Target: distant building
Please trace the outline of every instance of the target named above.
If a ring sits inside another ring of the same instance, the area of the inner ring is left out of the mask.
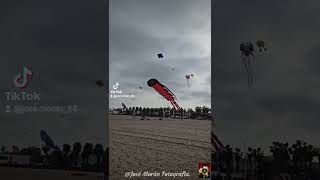
[[[317,156],[313,156],[312,165],[312,167],[317,168],[319,168],[320,166],[320,161],[319,163],[320,158]]]
[[[6,153],[0,153],[0,165],[9,164],[11,155]]]
[[[25,155],[13,153],[0,153],[0,164],[3,165],[15,165],[26,166],[31,164],[31,156],[29,155]]]

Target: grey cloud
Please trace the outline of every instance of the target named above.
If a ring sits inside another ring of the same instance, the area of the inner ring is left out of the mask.
[[[302,138],[312,143],[316,142],[319,135],[316,131],[315,125],[319,116],[317,112],[319,105],[319,88],[317,64],[317,48],[319,44],[316,33],[320,27],[319,22],[315,20],[319,11],[315,10],[319,3],[302,3],[298,1],[273,1],[263,2],[250,0],[241,2],[232,1],[216,2],[216,13],[213,12],[216,27],[213,28],[214,59],[215,65],[214,70],[215,74],[213,94],[217,126],[216,130],[226,144],[234,144],[238,146],[244,146],[239,141],[263,146],[266,150],[272,141],[278,140],[292,142],[296,139]],[[241,67],[239,44],[243,41],[254,41],[258,39],[265,39],[268,50],[267,54],[256,53],[255,60],[254,88],[249,89],[246,80],[246,73]]]
[[[66,143],[72,143],[76,141],[107,144],[107,124],[105,115],[106,99],[103,99],[106,89],[98,88],[95,83],[96,80],[106,80],[107,73],[106,69],[107,65],[105,40],[105,10],[103,2],[90,3],[81,1],[41,1],[23,2],[11,1],[1,7],[1,13],[5,13],[1,17],[4,27],[0,29],[1,40],[0,44],[1,50],[0,56],[6,65],[6,67],[1,66],[1,92],[11,91],[20,92],[13,85],[12,80],[13,76],[21,71],[21,67],[25,65],[30,66],[34,74],[31,78],[27,91],[40,93],[40,99],[39,105],[61,105],[65,106],[77,104],[81,112],[68,114],[58,113],[27,113],[23,114],[3,113],[4,105],[10,102],[2,101],[3,95],[1,93],[1,136],[0,143],[9,147],[14,144],[23,146],[36,145],[42,144],[39,134],[40,129],[45,129],[59,144]],[[18,104],[23,102],[14,102]]]
[[[141,104],[156,107],[170,105],[164,103],[153,89],[149,88],[146,83],[151,78],[155,78],[172,90],[183,105],[194,107],[196,103],[203,104],[210,104],[210,87],[210,83],[206,83],[206,78],[211,74],[210,65],[210,54],[205,50],[210,48],[206,47],[197,41],[198,37],[207,36],[207,42],[210,42],[210,1],[203,1],[199,2],[189,1],[178,1],[129,1],[125,3],[117,1],[110,1],[110,82],[109,86],[116,82],[121,83],[121,88],[127,92],[134,92],[138,96],[136,100],[111,100],[110,106],[116,106],[121,101],[125,101],[133,106],[141,106]],[[188,74],[193,74],[198,78],[190,83],[195,87],[199,87],[197,97],[191,93],[196,89],[188,90],[185,75]],[[157,58],[157,53],[163,53],[164,57],[162,60]],[[144,88],[141,92],[136,90],[140,85]],[[140,98],[144,98],[144,102],[139,101]],[[189,10],[193,10],[191,15]],[[159,100],[155,104],[155,99]]]

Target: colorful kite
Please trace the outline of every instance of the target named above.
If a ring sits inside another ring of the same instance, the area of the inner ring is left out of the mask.
[[[250,42],[244,42],[240,44],[241,57],[243,65],[248,75],[247,77],[248,81],[249,88],[251,88],[253,83],[253,70],[254,52],[254,47],[252,43]]]
[[[268,51],[267,50],[265,46],[265,42],[262,40],[258,40],[257,39],[256,44],[258,47],[261,53],[263,48],[264,51]]]
[[[173,107],[177,110],[181,110],[180,106],[177,104],[175,100],[177,100],[176,96],[165,86],[158,81],[159,80],[154,79],[150,79],[150,81],[149,79],[147,83],[148,85],[148,86],[153,88],[161,95],[172,104]]]
[[[192,74],[188,75],[185,75],[186,80],[188,88],[190,88],[191,84],[190,80],[191,80],[192,77],[193,79],[194,75]]]

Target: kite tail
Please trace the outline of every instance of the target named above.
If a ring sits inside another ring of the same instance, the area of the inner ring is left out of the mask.
[[[170,100],[170,102],[174,108],[175,109],[176,109],[175,105],[172,100],[171,102]]]
[[[252,60],[251,59],[250,57],[248,60],[248,64],[250,72],[250,83],[252,88],[253,80],[253,76],[254,72],[253,69],[253,65],[251,61],[252,61],[253,61],[254,61],[254,57],[252,57]]]
[[[175,109],[175,110],[179,111],[181,109],[177,103],[173,100],[170,101],[173,106]]]
[[[250,82],[250,73],[248,65],[248,62],[245,62],[249,59],[245,58],[241,61],[243,61],[243,64],[247,73],[247,78],[249,89],[251,87]]]

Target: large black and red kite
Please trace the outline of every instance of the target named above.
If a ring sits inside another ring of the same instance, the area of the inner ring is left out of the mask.
[[[159,80],[153,79],[149,79],[147,83],[149,87],[150,87],[154,88],[157,92],[169,101],[175,109],[179,111],[180,110],[182,109],[180,107],[175,100],[177,100],[176,96],[165,86],[158,81]]]

